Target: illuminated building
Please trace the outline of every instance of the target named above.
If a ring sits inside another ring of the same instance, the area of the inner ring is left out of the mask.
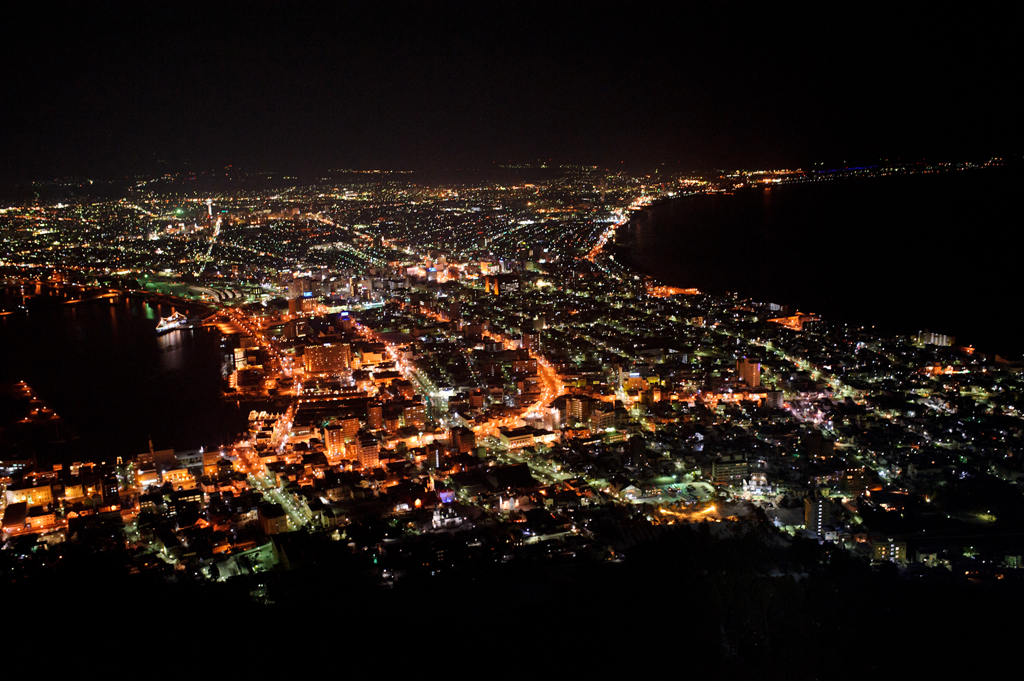
[[[744,358],[737,361],[737,371],[741,380],[742,380],[751,388],[759,387],[760,383],[760,363]]]
[[[931,332],[926,329],[918,332],[916,341],[920,345],[928,345],[928,344],[945,347],[951,347],[955,342],[955,337]]]
[[[25,503],[29,506],[43,505],[52,503],[53,499],[51,486],[49,484],[36,486],[19,486],[6,489],[6,504]]]
[[[517,277],[510,275],[489,275],[484,278],[485,290],[494,295],[502,295],[520,290],[520,283]]]
[[[324,428],[324,437],[328,456],[335,457],[343,456],[346,452],[346,444],[352,442],[358,434],[359,428],[359,422],[357,418],[353,417],[349,417],[332,423]]]
[[[806,314],[798,311],[792,316],[767,319],[770,322],[777,323],[797,331],[802,331],[804,323],[819,321],[819,318],[812,314]]]
[[[712,467],[712,476],[715,482],[719,484],[736,484],[741,482],[749,474],[749,465],[745,458],[741,455],[736,455],[732,456],[724,456],[720,459],[713,462]]]
[[[170,483],[174,489],[180,490],[187,489],[194,489],[196,485],[196,478],[185,468],[176,468],[162,472],[161,481],[162,484]]]
[[[535,442],[534,437],[534,429],[527,427],[512,429],[503,427],[499,429],[499,439],[510,450],[534,446]]]
[[[411,382],[405,379],[391,380],[391,387],[396,390],[403,398],[411,400],[415,397],[415,388]]]
[[[381,402],[377,401],[374,401],[367,404],[367,427],[371,430],[378,430],[383,428],[383,407]]]
[[[220,452],[216,450],[214,450],[207,452],[202,452],[202,461],[203,475],[208,477],[215,478],[218,476],[220,462],[224,460],[220,457]]]
[[[591,412],[589,419],[589,426],[592,431],[604,430],[615,426],[616,416],[614,410],[608,410],[598,409]]]
[[[357,352],[360,362],[360,366],[364,367],[379,364],[385,360],[386,352],[386,348],[384,344],[380,343],[360,343]]]
[[[546,430],[551,431],[559,430],[562,424],[561,411],[554,407],[550,407],[541,411],[543,425]]]
[[[350,451],[359,462],[360,466],[364,468],[375,468],[379,463],[379,456],[380,448],[379,441],[372,434],[365,431],[360,431],[353,443],[349,445]]]
[[[906,542],[897,540],[894,538],[878,538],[871,541],[874,560],[902,563],[906,563]]]
[[[402,419],[405,426],[414,426],[422,431],[425,425],[425,407],[420,397],[416,396],[414,399],[403,404],[402,409]]]
[[[41,530],[53,526],[56,522],[56,513],[52,508],[39,506],[28,508],[26,523],[29,530]]]
[[[571,396],[567,401],[568,416],[573,423],[578,422],[582,423],[589,420],[594,399],[586,396]]]
[[[804,501],[804,521],[805,529],[819,536],[823,536],[826,528],[832,524],[832,511],[831,502],[827,499],[815,493],[815,495],[806,497]]]

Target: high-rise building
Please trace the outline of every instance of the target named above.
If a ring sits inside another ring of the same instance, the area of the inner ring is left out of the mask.
[[[345,447],[347,443],[353,442],[358,433],[360,425],[358,418],[352,416],[337,419],[324,428],[325,442],[328,455],[333,457],[342,456],[346,453]]]
[[[402,407],[402,419],[405,426],[413,426],[422,430],[425,426],[425,407],[420,396],[417,395],[413,400],[406,401]]]
[[[832,524],[831,502],[817,493],[812,496],[805,497],[804,521],[805,529],[820,536],[824,535],[825,528]]]
[[[367,404],[367,427],[371,430],[378,430],[383,428],[383,407],[381,402],[377,401],[373,401]]]
[[[598,409],[590,412],[589,422],[589,426],[592,431],[604,430],[615,426],[616,416],[614,409]]]
[[[469,402],[470,400],[470,408],[475,409],[482,409],[486,398],[484,391],[480,389],[475,389],[470,395]]]
[[[379,463],[379,442],[372,434],[365,431],[360,431],[355,440],[350,446],[352,452],[363,468],[375,468]]]
[[[289,340],[294,340],[307,337],[309,331],[308,320],[300,318],[298,319],[289,319],[284,325],[284,337]]]
[[[741,379],[751,388],[755,388],[760,386],[760,363],[744,358],[737,360],[737,371]]]
[[[553,431],[558,430],[562,424],[561,412],[555,407],[545,408],[541,413],[543,426],[546,430]]]
[[[567,409],[570,422],[587,422],[590,417],[593,402],[593,398],[585,396],[570,396],[567,401]]]
[[[460,453],[467,453],[472,451],[476,446],[476,441],[475,434],[471,429],[464,427],[456,428],[451,430],[452,448]]]

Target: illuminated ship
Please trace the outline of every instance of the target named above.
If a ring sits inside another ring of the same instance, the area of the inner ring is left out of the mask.
[[[161,318],[156,328],[157,335],[164,334],[179,329],[192,328],[198,321],[197,317],[190,318],[178,312],[176,312],[168,317]]]

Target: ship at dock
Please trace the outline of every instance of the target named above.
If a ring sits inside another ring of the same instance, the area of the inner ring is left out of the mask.
[[[157,335],[160,335],[181,329],[192,328],[201,324],[201,320],[197,316],[188,317],[178,312],[176,312],[169,316],[161,318],[156,328]]]

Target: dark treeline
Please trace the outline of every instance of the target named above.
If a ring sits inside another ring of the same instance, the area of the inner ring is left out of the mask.
[[[161,641],[160,632],[192,632],[198,641],[217,636],[218,646],[195,646],[195,655],[214,656],[227,645],[237,655],[257,654],[266,638],[282,637],[311,655],[342,649],[349,660],[366,659],[388,665],[430,658],[441,664],[495,663],[506,669],[570,670],[595,664],[621,673],[647,666],[677,666],[680,671],[751,673],[770,679],[854,678],[862,675],[948,672],[1012,654],[1017,629],[1012,623],[1024,600],[1021,585],[1009,581],[995,586],[931,577],[917,582],[898,574],[894,565],[876,568],[842,550],[808,540],[781,541],[766,524],[748,523],[744,532],[717,538],[710,524],[666,529],[655,540],[632,546],[621,563],[572,563],[553,567],[515,561],[510,563],[470,561],[445,571],[414,570],[388,590],[377,585],[373,560],[321,535],[295,535],[282,544],[296,569],[237,578],[218,584],[200,583],[179,572],[170,579],[158,569],[138,575],[127,575],[128,556],[111,546],[97,555],[84,545],[59,545],[28,567],[10,551],[0,552],[6,579],[0,598],[26,629],[59,625],[70,634],[66,643],[103,653],[122,640],[106,629],[84,626],[97,616],[117,628],[131,622],[146,623],[135,639]],[[459,551],[459,538],[441,535],[421,541],[407,558],[408,565],[429,563],[438,550]],[[267,663],[288,668],[288,657],[272,656]]]

